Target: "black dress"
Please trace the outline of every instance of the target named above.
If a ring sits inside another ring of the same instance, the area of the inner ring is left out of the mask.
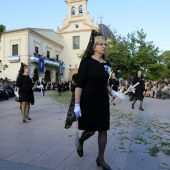
[[[118,79],[116,78],[110,78],[109,81],[109,85],[113,90],[117,92],[118,91],[119,83]]]
[[[33,89],[32,91],[33,84],[31,78],[30,79],[29,75],[22,75],[20,79],[19,81],[18,79],[18,83],[17,85],[19,88],[19,102],[29,102],[33,105],[34,104],[34,100]]]
[[[77,127],[81,130],[96,131],[108,130],[110,126],[110,121],[109,100],[108,92],[107,88],[109,75],[107,67],[111,65],[107,62],[108,63],[101,63],[96,60],[92,58],[88,58],[83,60],[80,65],[79,72],[78,71],[77,87],[78,87],[82,88],[82,92],[80,101],[80,105],[82,117],[79,118],[79,127]]]
[[[142,78],[135,76],[133,79],[133,84],[134,86],[137,82],[141,83],[134,88],[136,88],[135,93],[135,100],[138,100],[143,101],[144,96],[143,93],[145,89],[145,82],[143,78],[141,77]]]

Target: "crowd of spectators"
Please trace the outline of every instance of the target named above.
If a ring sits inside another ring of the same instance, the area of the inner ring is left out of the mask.
[[[161,99],[166,99],[170,98],[170,78],[168,79],[163,79],[162,81],[158,81],[154,80],[155,81],[149,81],[145,83],[145,96],[148,97],[156,98]]]
[[[168,79],[162,79],[162,81],[152,80],[146,81],[145,84],[145,92],[144,96],[147,97],[161,99],[170,99],[170,78]],[[4,79],[0,78],[0,101],[4,100],[8,100],[10,98],[15,96],[14,91],[16,83],[15,81],[11,81],[6,78]],[[51,82],[47,82],[46,89],[47,90],[58,90],[58,88],[61,88],[61,92],[63,92],[71,90],[72,85],[73,84],[68,81],[63,80],[59,80],[55,83]],[[119,89],[122,93],[127,90],[130,85],[132,85],[132,82],[130,81],[120,79],[119,82]],[[37,87],[42,84],[41,83],[38,79],[37,81],[33,82],[34,86]],[[133,99],[133,92],[129,92],[131,93],[128,93],[129,97],[129,100],[132,101]],[[34,91],[42,91],[38,88],[35,88]]]
[[[16,95],[14,94],[15,82],[13,81],[11,81],[6,78],[4,79],[0,78],[0,101],[4,100],[8,100],[10,97],[14,97]]]
[[[168,79],[162,79],[162,81],[152,80],[146,81],[145,84],[145,90],[144,95],[145,97],[149,97],[159,99],[170,99],[170,78]],[[121,90],[123,92],[127,90],[130,85],[132,85],[132,82],[124,80],[120,80],[119,86],[119,90]],[[133,99],[133,92],[130,92],[129,95],[129,96],[130,99],[128,100],[132,101]]]

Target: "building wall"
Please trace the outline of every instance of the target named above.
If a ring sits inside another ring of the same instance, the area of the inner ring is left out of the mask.
[[[20,63],[21,62],[28,64],[29,60],[28,59],[28,31],[20,31],[18,32],[14,32],[6,33],[2,34],[1,41],[1,59],[3,64],[7,64],[8,66],[8,68],[7,69],[2,71],[2,73],[0,73],[0,77],[4,78],[6,77],[12,80],[16,80],[17,75],[20,67]],[[8,62],[8,56],[12,56],[12,45],[15,45],[13,44],[18,44],[18,54],[20,57],[20,62],[19,62],[13,63]]]
[[[63,60],[65,64],[66,68],[64,74],[64,79],[72,80],[71,79],[72,75],[76,72],[76,69],[78,72],[78,68],[80,63],[80,58],[78,56],[82,54],[86,49],[89,39],[91,32],[92,31],[85,31],[83,32],[75,32],[63,35],[64,42],[64,46],[65,48],[63,52]],[[80,49],[73,49],[73,36],[80,36]],[[72,72],[74,73],[69,73]]]

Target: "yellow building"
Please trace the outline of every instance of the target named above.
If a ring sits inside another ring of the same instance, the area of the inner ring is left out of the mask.
[[[91,30],[96,30],[101,32],[105,34],[109,32],[107,27],[102,24],[97,25],[93,26],[93,17],[88,13],[87,8],[87,0],[64,0],[68,5],[68,12],[66,18],[63,20],[62,27],[57,30],[57,32],[49,29],[29,28],[7,31],[2,34],[0,45],[0,60],[2,60],[3,64],[7,64],[9,66],[4,72],[0,73],[0,77],[3,78],[7,77],[12,80],[15,80],[19,69],[21,62],[28,64],[30,68],[30,76],[36,79],[40,79],[44,78],[48,81],[55,82],[59,78],[67,80],[71,80],[72,75],[77,72],[79,66],[80,60],[77,56],[84,52],[87,46],[90,36]],[[44,69],[42,73],[39,71],[40,57],[44,62]]]

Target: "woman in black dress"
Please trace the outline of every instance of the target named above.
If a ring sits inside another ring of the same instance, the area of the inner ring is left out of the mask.
[[[134,86],[137,82],[141,83],[134,88],[136,88],[135,92],[134,101],[132,104],[132,109],[134,109],[134,106],[137,100],[140,100],[140,105],[139,110],[144,111],[144,109],[142,107],[144,96],[145,87],[145,83],[142,73],[143,72],[139,69],[138,69],[136,74],[133,79],[133,84]]]
[[[117,92],[119,87],[119,81],[117,77],[116,72],[112,72],[111,78],[109,80],[109,85],[113,90]],[[116,98],[113,96],[112,99],[112,101]],[[115,105],[115,103],[112,104]]]
[[[110,64],[104,59],[104,55],[106,48],[106,44],[105,37],[101,36],[97,36],[94,38],[93,49],[94,53],[81,61],[78,73],[77,86],[75,92],[75,107],[74,111],[77,117],[79,117],[78,126],[79,130],[84,130],[79,140],[79,145],[77,149],[77,153],[81,158],[83,155],[83,145],[84,141],[91,137],[91,136],[95,134],[95,130],[99,133],[98,137],[99,153],[96,162],[98,166],[102,166],[106,170],[111,170],[110,166],[105,163],[104,157],[104,153],[107,141],[107,130],[109,130],[110,124],[109,98],[109,93],[112,94],[112,89],[108,85],[108,80],[110,75],[111,69]]]
[[[42,85],[43,85],[42,91],[43,95],[44,96],[46,89],[47,84],[45,79],[42,79],[41,84]]]
[[[34,102],[34,100],[33,89],[32,91],[33,84],[31,79],[29,75],[27,74],[29,74],[29,70],[28,65],[23,64],[21,67],[23,68],[21,69],[20,70],[20,76],[18,78],[17,82],[17,86],[19,90],[19,100],[22,104],[21,103],[22,107],[23,121],[24,122],[26,122],[26,119],[31,120],[30,116],[29,118],[30,102],[33,106]]]
[[[61,96],[62,88],[62,82],[60,78],[58,81],[57,87],[58,89],[59,96]]]

